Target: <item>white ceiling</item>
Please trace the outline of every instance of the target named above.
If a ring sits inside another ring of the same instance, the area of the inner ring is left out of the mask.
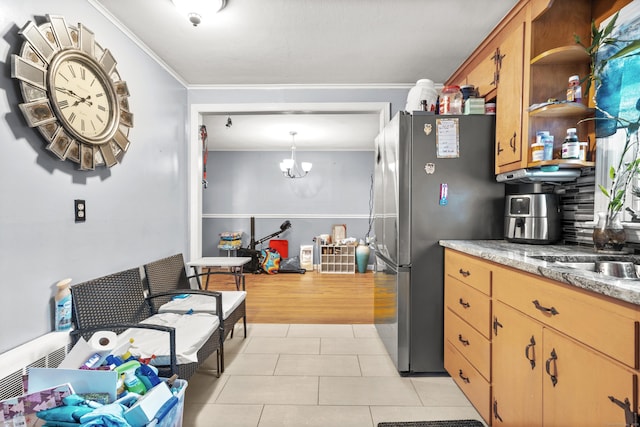
[[[205,115],[203,123],[207,129],[209,147],[218,150],[226,150],[241,151],[245,150],[278,151],[286,151],[291,148],[293,141],[290,131],[298,132],[295,136],[296,151],[333,151],[356,150],[372,150],[373,140],[378,132],[380,121],[378,113],[344,112],[333,112],[327,113],[315,111],[310,113],[292,112],[258,113],[252,112],[229,115]],[[231,119],[231,127],[226,126],[228,119]]]
[[[188,87],[223,85],[333,85],[412,86],[419,78],[428,78],[442,83],[469,55],[518,0],[228,0],[225,8],[213,16],[204,16],[201,24],[195,27],[179,13],[170,0],[90,0],[94,5],[155,56],[168,70]],[[309,144],[299,149],[362,149],[362,141],[367,140],[370,148],[378,127],[378,117],[371,114],[308,114],[292,114],[286,114],[232,114],[233,127],[224,127],[228,115],[206,117],[206,123],[212,149],[265,149],[271,140],[287,148],[290,144],[289,130],[298,131],[296,145]],[[282,128],[282,136],[265,137],[267,127]],[[321,145],[310,145],[314,134]],[[376,127],[365,134],[362,129],[372,125]]]

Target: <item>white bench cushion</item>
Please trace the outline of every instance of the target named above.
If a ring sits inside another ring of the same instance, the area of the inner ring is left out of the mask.
[[[177,363],[182,364],[198,362],[197,352],[220,325],[217,316],[205,313],[196,313],[188,315],[173,313],[162,313],[151,316],[140,323],[175,327]],[[157,365],[170,365],[170,355],[169,334],[164,332],[146,329],[131,328],[120,334],[118,338],[118,347],[125,345],[132,337],[134,341],[131,345],[131,353],[137,357],[148,358],[155,354],[156,358],[151,363]]]
[[[185,313],[191,310],[195,313],[207,313],[216,314],[215,298],[206,295],[196,294],[185,294],[186,298],[176,298],[162,305],[159,309],[159,313]],[[246,291],[219,291],[222,296],[222,303],[223,319],[226,319],[246,298]]]

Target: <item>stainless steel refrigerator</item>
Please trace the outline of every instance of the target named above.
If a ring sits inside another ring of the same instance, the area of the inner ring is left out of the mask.
[[[376,329],[400,373],[443,373],[444,251],[438,242],[442,239],[501,239],[503,232],[504,204],[504,184],[496,182],[494,174],[494,147],[495,123],[494,116],[477,115],[459,116],[411,115],[400,111],[378,136],[375,142],[374,221],[376,266],[374,274],[374,314]]]

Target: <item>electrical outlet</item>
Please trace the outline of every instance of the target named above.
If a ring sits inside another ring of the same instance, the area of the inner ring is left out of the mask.
[[[85,200],[76,199],[75,201],[74,199],[75,215],[75,222],[82,222],[86,221],[86,205]]]

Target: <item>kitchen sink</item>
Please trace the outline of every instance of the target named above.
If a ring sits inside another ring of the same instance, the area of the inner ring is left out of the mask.
[[[640,264],[640,256],[634,255],[596,254],[582,254],[578,255],[531,255],[527,257],[550,262],[564,262],[569,263],[573,262],[580,263],[587,262],[585,263],[603,261],[629,261]]]
[[[531,258],[543,260],[559,267],[566,267],[578,270],[595,272],[607,277],[611,277],[625,279],[640,279],[640,258],[630,255],[604,255],[596,254],[592,255],[586,254],[577,256],[559,255],[550,255],[532,256]]]

